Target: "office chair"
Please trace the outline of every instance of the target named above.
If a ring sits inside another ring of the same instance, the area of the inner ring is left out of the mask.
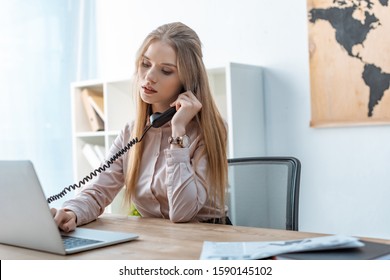
[[[298,222],[299,190],[301,165],[299,160],[293,157],[249,157],[247,158],[234,158],[228,159],[229,189],[228,197],[229,215],[233,225],[280,229],[294,230],[298,231]]]

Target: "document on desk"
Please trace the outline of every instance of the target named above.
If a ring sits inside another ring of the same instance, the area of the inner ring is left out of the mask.
[[[229,260],[262,259],[286,253],[312,251],[337,249],[348,248],[355,248],[364,246],[364,243],[354,237],[338,235],[310,238],[294,240],[282,241],[258,242],[216,242],[204,241],[200,259],[217,260]]]

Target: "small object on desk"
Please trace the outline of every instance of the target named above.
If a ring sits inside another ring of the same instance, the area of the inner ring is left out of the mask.
[[[206,241],[204,242],[201,254],[200,259],[219,260],[230,260],[263,259],[287,253],[309,251],[330,250],[346,248],[356,248],[364,246],[364,243],[354,237],[338,235],[330,235],[332,236],[327,236],[293,240],[280,241],[258,242],[212,242]]]

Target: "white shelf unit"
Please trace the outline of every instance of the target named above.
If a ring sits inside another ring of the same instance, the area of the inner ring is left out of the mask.
[[[222,115],[228,123],[228,138],[229,152],[228,157],[233,158],[251,156],[264,156],[266,147],[265,144],[265,121],[263,83],[263,71],[262,67],[253,65],[234,63],[228,63],[225,67],[209,69],[208,74],[210,86],[218,107]]]
[[[90,173],[93,169],[86,159],[82,151],[84,144],[102,145],[107,153],[113,141],[125,124],[134,118],[134,99],[131,92],[132,84],[130,79],[112,81],[89,81],[72,83],[71,88],[72,123],[73,129],[72,139],[73,143],[73,158],[74,178],[77,182]],[[228,124],[229,157],[260,156],[265,155],[264,118],[264,102],[262,68],[258,66],[234,63],[229,63],[223,67],[212,68],[207,71],[212,93],[219,109]],[[81,92],[85,87],[103,93],[105,118],[105,131],[92,132],[82,103]],[[115,213],[122,212],[121,207],[122,198],[121,193],[105,211]],[[230,197],[231,201],[234,202],[234,197]],[[234,193],[234,188],[229,192]],[[235,206],[231,206],[233,211]]]
[[[85,144],[104,146],[105,157],[114,140],[126,123],[132,120],[135,115],[134,99],[132,95],[132,84],[130,79],[122,79],[124,80],[103,81],[95,80],[71,83],[71,98],[72,130],[73,162],[73,172],[75,182],[78,182],[97,167],[90,164],[82,151]],[[105,124],[103,131],[92,131],[86,114],[81,96],[81,91],[86,88],[103,93]],[[122,200],[121,196],[117,196],[113,203],[105,210],[108,212],[121,212],[121,206]]]

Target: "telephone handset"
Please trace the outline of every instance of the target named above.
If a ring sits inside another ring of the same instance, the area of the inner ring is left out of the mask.
[[[160,127],[172,119],[172,118],[176,112],[176,107],[171,107],[163,113],[155,113],[150,116],[150,123],[145,129],[140,139],[136,137],[126,144],[126,146],[120,150],[115,154],[108,160],[98,168],[94,170],[88,175],[86,176],[76,184],[70,185],[62,190],[59,194],[51,196],[52,197],[47,198],[47,202],[50,203],[57,200],[62,198],[69,192],[76,189],[76,188],[80,188],[93,178],[107,169],[119,158],[128,151],[131,147],[137,143],[141,142],[144,136],[148,130],[152,127],[156,128]]]
[[[167,122],[172,119],[173,115],[176,113],[176,109],[175,107],[171,107],[162,113],[155,113],[150,116],[150,122],[151,126],[156,128],[160,127]]]

